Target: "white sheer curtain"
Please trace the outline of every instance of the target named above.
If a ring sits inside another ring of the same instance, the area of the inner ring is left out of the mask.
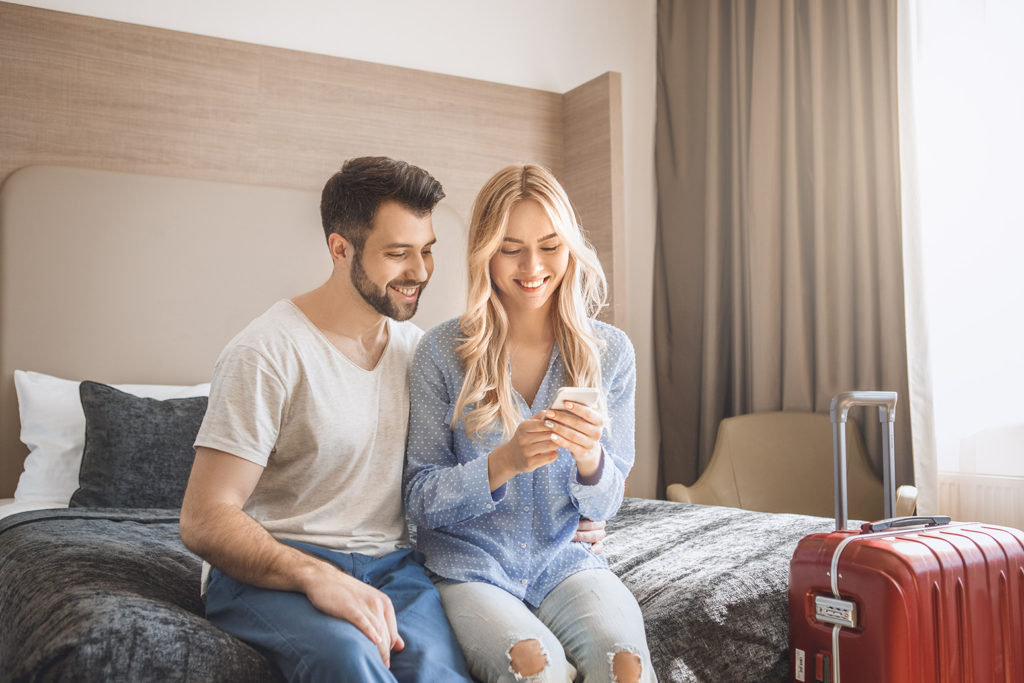
[[[1024,526],[1024,38],[1024,3],[1020,0],[901,0],[898,17],[900,50],[899,97],[904,246],[912,419],[920,511],[950,513],[954,518]]]

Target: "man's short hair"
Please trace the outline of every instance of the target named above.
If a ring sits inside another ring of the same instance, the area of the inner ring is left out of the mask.
[[[362,248],[372,227],[372,222],[382,202],[392,200],[420,216],[428,215],[445,195],[441,183],[420,167],[386,157],[358,157],[347,160],[339,171],[328,180],[323,189],[321,203],[321,216],[326,238],[334,232],[348,240],[358,250]]]

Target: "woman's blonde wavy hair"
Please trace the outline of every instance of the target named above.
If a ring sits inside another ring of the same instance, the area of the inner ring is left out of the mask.
[[[456,350],[465,368],[465,379],[455,407],[452,425],[463,415],[467,436],[474,437],[500,424],[504,439],[511,436],[521,419],[515,403],[509,368],[509,320],[490,277],[490,261],[501,247],[512,210],[522,200],[533,199],[543,207],[561,241],[568,247],[569,257],[565,276],[556,292],[552,315],[555,337],[570,385],[601,387],[600,351],[604,343],[594,333],[590,319],[606,304],[606,279],[595,250],[585,236],[566,193],[550,171],[537,164],[510,165],[492,176],[479,192],[474,203],[468,238],[469,289],[467,310],[460,320],[461,336]],[[603,403],[598,408],[604,413]]]

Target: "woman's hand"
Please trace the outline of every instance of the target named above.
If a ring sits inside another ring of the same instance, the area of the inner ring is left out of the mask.
[[[543,413],[545,418],[543,423],[546,428],[550,429],[552,442],[558,446],[566,448],[576,461],[578,474],[582,477],[592,476],[598,469],[601,459],[601,450],[600,439],[605,423],[604,417],[597,411],[587,406],[572,402],[565,402],[565,409],[548,410]]]
[[[510,440],[489,454],[488,471],[491,491],[495,490],[518,474],[533,471],[554,461],[558,456],[557,450],[559,443],[553,440],[553,430],[545,424],[544,413],[539,413],[521,422]]]

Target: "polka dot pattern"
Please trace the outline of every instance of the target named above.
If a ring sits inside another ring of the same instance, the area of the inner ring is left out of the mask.
[[[499,428],[485,437],[468,438],[461,419],[449,428],[465,373],[455,350],[459,333],[458,319],[451,319],[427,332],[418,346],[411,371],[410,417],[404,487],[407,519],[415,527],[417,547],[425,554],[427,567],[449,580],[489,582],[536,606],[560,581],[581,570],[606,566],[604,558],[590,553],[586,545],[570,542],[581,517],[602,520],[613,516],[622,502],[625,478],[634,460],[635,356],[631,342],[621,330],[594,320],[595,334],[606,343],[601,353],[603,390],[607,398],[609,427],[602,437],[603,459],[599,480],[589,486],[578,482],[575,462],[567,450],[561,449],[557,460],[530,473],[521,473],[492,493],[488,486],[488,454],[502,443]],[[515,396],[524,420],[549,405],[559,387],[568,383],[557,346],[532,406]]]

